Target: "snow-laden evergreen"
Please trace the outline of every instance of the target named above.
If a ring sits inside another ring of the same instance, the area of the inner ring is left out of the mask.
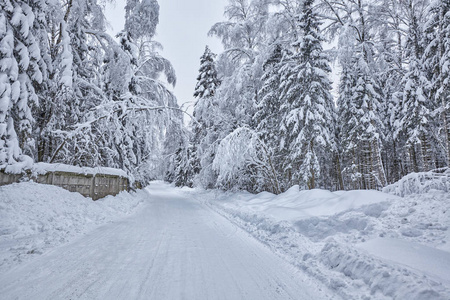
[[[217,77],[217,73],[215,65],[215,59],[216,55],[212,53],[208,46],[206,46],[204,54],[200,57],[200,65],[199,74],[197,78],[197,83],[195,88],[194,97],[199,99],[206,98],[214,96],[215,90],[221,84]]]
[[[435,97],[436,102],[440,105],[440,117],[443,123],[441,129],[447,154],[446,159],[447,165],[450,165],[450,0],[442,0],[438,1],[436,0],[432,5],[431,18],[438,18],[437,27],[435,29],[436,35],[435,37],[438,41],[438,46],[437,57],[439,72],[436,79],[434,88],[436,92]]]
[[[269,183],[276,183],[265,187],[264,189],[277,193],[281,192],[283,182],[279,182],[279,174],[285,174],[282,170],[283,160],[283,150],[280,146],[283,137],[281,133],[282,115],[279,110],[282,103],[282,99],[280,91],[281,77],[281,69],[284,59],[288,54],[281,44],[275,44],[271,54],[267,60],[263,63],[263,74],[261,78],[262,84],[260,100],[256,105],[256,111],[253,118],[253,122],[260,138],[266,145],[267,156],[271,158],[276,179]]]
[[[192,134],[189,139],[180,145],[175,160],[176,169],[174,175],[174,181],[177,186],[188,186],[192,187],[198,178],[198,174],[203,170],[203,174],[207,173],[214,158],[214,147],[210,147],[210,140],[215,138],[211,133],[216,125],[218,120],[217,109],[217,104],[215,98],[216,89],[220,86],[220,81],[217,76],[215,61],[216,55],[206,46],[203,54],[200,58],[200,63],[199,74],[197,77],[197,82],[194,93],[196,100],[193,113],[194,119],[191,123],[192,130]],[[204,155],[206,151],[209,155]]]
[[[335,115],[333,99],[330,92],[331,84],[328,75],[331,71],[327,58],[324,54],[321,44],[324,40],[320,33],[318,17],[316,12],[313,12],[313,1],[307,0],[303,4],[298,23],[298,34],[300,38],[292,44],[293,48],[298,49],[288,57],[285,66],[282,70],[281,93],[283,100],[281,107],[282,118],[285,124],[281,129],[281,146],[289,150],[285,165],[290,172],[288,180],[290,185],[299,184],[310,189],[322,185],[320,178],[326,179],[324,172],[325,166],[331,164],[332,155],[327,159],[323,154],[332,152],[335,144],[333,132],[335,125]]]
[[[404,146],[410,154],[412,171],[417,172],[434,168],[434,161],[432,158],[432,149],[430,149],[430,141],[434,136],[431,113],[433,107],[427,99],[428,90],[428,82],[420,64],[420,58],[423,52],[420,45],[421,38],[419,35],[418,25],[415,17],[413,17],[408,37],[409,59],[408,71],[405,75],[403,81],[404,87],[400,104],[401,106],[399,115],[399,119],[395,125],[395,136],[398,140],[399,135],[404,137]]]

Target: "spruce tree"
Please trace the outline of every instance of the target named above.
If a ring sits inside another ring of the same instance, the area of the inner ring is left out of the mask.
[[[190,187],[194,187],[194,179],[196,175],[200,172],[200,163],[197,157],[196,149],[196,145],[190,144],[179,148],[176,152],[174,165],[177,167],[174,171],[174,175],[171,181],[173,181],[177,187],[181,187],[185,186]]]
[[[214,60],[216,55],[212,53],[207,45],[203,54],[200,59],[200,65],[199,74],[197,77],[197,83],[195,88],[194,97],[198,99],[213,97],[216,89],[220,84],[220,82],[218,79]]]
[[[271,157],[275,170],[276,174],[282,174],[281,166],[283,154],[280,150],[280,141],[281,137],[280,126],[282,122],[282,116],[280,112],[280,108],[282,101],[280,94],[281,75],[280,70],[282,66],[283,55],[287,53],[278,43],[274,45],[272,53],[263,65],[263,70],[261,94],[260,101],[257,105],[255,114],[253,118],[253,123],[260,138],[266,146],[268,151],[267,155]],[[268,189],[272,189],[272,187],[268,187]]]
[[[421,33],[417,19],[414,15],[409,26],[409,32],[406,46],[409,59],[409,70],[405,75],[402,82],[404,87],[402,94],[401,108],[395,128],[395,137],[404,137],[404,146],[410,158],[411,171],[417,172],[422,171],[427,171],[435,167],[430,145],[434,136],[431,113],[433,109],[433,101],[428,100],[428,82],[420,62],[423,52]]]
[[[352,128],[355,128],[359,122],[355,113],[356,109],[352,101],[352,96],[354,80],[353,75],[349,66],[341,60],[342,68],[339,87],[339,96],[337,101],[338,109],[338,122],[337,129],[339,134],[338,137],[338,141],[342,166],[342,175],[345,187],[351,189],[355,189],[360,188],[359,184],[361,176],[357,166],[358,166],[356,143],[353,142],[356,140],[357,132]]]
[[[284,69],[287,74],[283,94],[285,103],[284,118],[286,126],[282,130],[286,138],[284,147],[290,149],[289,160],[293,162],[292,169],[292,182],[299,183],[311,189],[317,186],[323,186],[324,182],[320,182],[319,178],[325,178],[324,170],[326,164],[332,162],[332,157],[329,153],[335,143],[333,137],[335,115],[333,98],[331,94],[331,83],[327,76],[331,71],[328,60],[324,53],[321,43],[325,40],[320,33],[320,24],[317,13],[313,9],[314,0],[306,0],[303,4],[298,26],[301,38],[293,44],[294,49],[298,49],[290,58],[290,68]]]
[[[192,134],[189,140],[179,147],[174,158],[174,172],[172,180],[178,186],[186,186],[193,187],[195,182],[195,178],[201,170],[201,162],[203,157],[203,165],[212,163],[213,155],[205,155],[198,149],[204,147],[206,151],[212,150],[210,148],[208,135],[213,131],[212,127],[214,115],[214,98],[216,90],[220,83],[217,77],[217,73],[215,63],[215,54],[213,54],[207,45],[203,54],[200,59],[200,66],[195,89],[194,96],[197,100],[194,106],[194,119],[191,124],[192,128]],[[205,160],[209,161],[206,164]]]
[[[435,149],[434,153],[436,156],[436,167],[449,166],[450,162],[450,133],[449,135],[450,122],[448,104],[449,92],[449,74],[448,70],[449,58],[449,40],[448,36],[450,20],[449,14],[450,8],[450,1],[446,0],[433,0],[426,13],[427,19],[423,27],[424,33],[422,43],[425,47],[421,63],[423,70],[428,81],[428,87],[429,91],[427,97],[430,104],[437,108],[436,110],[439,114],[439,120],[435,120],[434,127],[439,129],[440,136],[436,145],[430,145]]]
[[[440,72],[437,80],[438,86],[436,93],[436,101],[441,107],[441,118],[443,121],[442,129],[447,153],[447,166],[450,166],[450,0],[441,0],[439,3],[439,25],[438,29],[439,45],[439,68]]]

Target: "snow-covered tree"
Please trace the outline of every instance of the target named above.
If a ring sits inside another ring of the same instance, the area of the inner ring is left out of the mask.
[[[212,167],[217,173],[218,177],[216,186],[225,189],[243,189],[254,192],[258,192],[264,190],[268,190],[275,193],[281,192],[277,174],[267,147],[256,132],[247,127],[240,127],[235,130],[224,138],[219,145],[213,162]]]
[[[159,5],[157,0],[127,0],[125,8],[125,28],[124,30],[130,34],[132,39],[136,40],[148,38],[152,39],[155,34],[157,26],[159,22]]]
[[[200,65],[199,74],[197,78],[197,83],[195,88],[194,97],[199,99],[202,98],[206,98],[214,96],[215,91],[220,84],[220,82],[217,77],[217,73],[215,65],[215,59],[216,55],[212,53],[207,45],[203,54],[200,59]]]
[[[114,126],[108,129],[110,138],[107,143],[114,151],[111,160],[108,164],[129,171],[140,181],[145,183],[154,178],[161,178],[175,167],[169,164],[174,156],[182,137],[182,116],[174,96],[160,79],[160,75],[165,76],[166,82],[175,85],[176,81],[174,70],[170,62],[159,55],[158,50],[161,46],[153,38],[159,19],[159,4],[155,1],[137,1],[131,0],[127,2],[125,28],[118,36],[120,40],[120,48],[116,50],[104,71],[106,81],[109,87],[106,93],[108,97],[102,105],[110,108],[109,120],[113,122]],[[167,159],[160,159],[163,155]]]
[[[411,172],[427,171],[434,168],[434,161],[430,144],[434,140],[433,123],[432,119],[433,101],[430,102],[427,98],[428,81],[421,65],[420,64],[424,49],[421,44],[422,38],[417,16],[413,15],[410,20],[408,37],[406,47],[409,50],[405,51],[409,58],[408,71],[405,75],[403,81],[404,89],[401,94],[401,109],[398,114],[398,119],[395,125],[394,138],[402,137],[406,148],[410,158]],[[411,6],[412,14],[414,14],[413,7]]]
[[[353,64],[351,72],[353,72],[352,93],[350,100],[352,104],[352,110],[354,114],[353,119],[355,122],[350,129],[350,135],[352,148],[347,149],[349,155],[357,155],[359,161],[358,164],[359,174],[361,174],[360,188],[369,189],[375,189],[384,186],[386,182],[380,151],[383,128],[384,126],[380,117],[380,96],[377,92],[374,81],[367,64],[360,52],[359,56]]]
[[[215,140],[217,137],[215,133],[217,129],[218,119],[217,110],[218,106],[216,102],[216,91],[220,84],[216,68],[215,54],[210,51],[209,47],[205,46],[205,53],[201,56],[200,61],[199,75],[197,77],[197,82],[193,96],[197,99],[194,105],[194,119],[191,123],[192,131],[192,136],[189,142],[189,147],[190,151],[186,153],[187,163],[181,167],[187,169],[191,168],[192,172],[187,173],[193,178],[186,178],[186,184],[188,185],[197,181],[201,182],[205,186],[212,185],[214,180],[209,180],[210,176],[215,177],[212,173],[210,166],[214,157],[214,148],[211,144],[211,140]],[[194,179],[199,176],[203,178]],[[201,175],[198,174],[202,171]]]
[[[262,57],[260,51],[266,47],[266,25],[269,15],[268,11],[269,3],[264,0],[254,0],[250,1],[238,0],[230,0],[228,5],[225,9],[225,15],[228,20],[224,22],[215,23],[208,34],[220,37],[225,50],[219,57],[219,63],[223,67],[221,77],[221,86],[219,90],[221,111],[227,115],[228,123],[222,131],[227,134],[232,132],[237,126],[246,125],[251,123],[251,117],[254,112],[254,107],[255,101],[258,101],[261,85],[262,67]]]
[[[197,154],[201,164],[201,170],[196,181],[206,187],[212,187],[216,185],[217,173],[211,168],[219,142],[237,128],[248,125],[252,122],[252,116],[254,112],[254,103],[259,96],[260,82],[262,68],[259,60],[258,51],[261,47],[265,46],[263,42],[266,22],[268,14],[268,5],[266,1],[256,0],[252,1],[230,0],[225,12],[228,21],[215,24],[208,34],[217,36],[222,40],[225,50],[217,59],[216,64],[220,86],[215,89],[213,96],[200,98],[197,102],[194,112],[195,117],[199,122],[199,126],[194,125],[194,140],[197,145]],[[203,96],[202,84],[198,84],[196,92],[197,96]],[[199,130],[202,138],[197,138]]]
[[[171,178],[169,178],[169,181],[174,182],[176,186],[182,187],[183,186],[194,187],[194,179],[196,175],[200,172],[200,163],[197,156],[196,149],[196,145],[192,144],[184,143],[176,152],[173,165],[176,166]]]
[[[425,35],[424,42],[427,46],[424,52],[424,57],[423,66],[427,73],[430,84],[430,96],[436,103],[440,107],[438,111],[441,122],[440,128],[442,141],[442,146],[445,150],[445,163],[448,167],[450,163],[450,91],[450,5],[450,0],[434,0],[429,7],[427,14],[427,21],[424,26]]]
[[[442,0],[440,4],[439,18],[440,48],[440,69],[441,71],[439,79],[439,88],[436,94],[436,99],[441,105],[441,117],[443,120],[443,130],[445,139],[447,154],[447,166],[450,166],[450,1],[446,0]]]
[[[293,44],[293,48],[298,50],[289,57],[289,61],[283,69],[282,90],[283,103],[282,110],[285,125],[281,130],[283,137],[282,143],[285,148],[290,150],[288,157],[289,164],[285,164],[291,169],[291,184],[300,184],[311,189],[322,184],[318,182],[324,169],[324,164],[332,162],[332,155],[329,154],[335,143],[333,138],[335,115],[333,98],[331,94],[331,83],[327,76],[331,71],[328,60],[323,51],[321,44],[324,40],[320,33],[320,24],[317,14],[313,9],[314,0],[306,0],[303,4],[298,24],[299,28],[299,40]]]
[[[340,134],[345,140],[340,139],[342,144],[347,146],[343,150],[348,158],[357,155],[352,159],[355,163],[344,166],[347,171],[352,170],[348,175],[356,188],[364,188],[369,189],[383,187],[386,183],[386,177],[381,156],[383,135],[384,131],[383,112],[384,100],[381,94],[381,89],[377,76],[375,38],[373,29],[378,20],[370,14],[375,9],[374,2],[366,0],[351,1],[345,0],[332,1],[322,0],[322,8],[327,15],[330,23],[327,29],[331,35],[341,34],[340,39],[349,39],[352,58],[341,62],[342,68],[346,70],[348,78],[351,83],[351,98],[346,101],[340,101],[341,104],[345,103],[349,104],[339,108],[340,114],[352,116],[353,124],[345,126],[346,132],[341,130]],[[344,111],[349,108],[349,112]]]
[[[48,14],[46,19],[48,27],[53,34],[52,38],[47,41],[41,41],[41,48],[45,54],[48,71],[42,84],[38,90],[40,101],[40,105],[34,111],[36,122],[34,131],[36,136],[36,150],[35,159],[38,161],[50,161],[70,155],[66,142],[60,151],[55,151],[65,138],[61,133],[62,130],[67,130],[69,126],[77,122],[80,116],[79,103],[78,98],[74,91],[77,86],[74,81],[74,70],[73,51],[71,43],[71,39],[67,28],[67,24],[61,13],[54,6],[54,14]]]
[[[35,85],[41,84],[43,79],[42,66],[42,58],[39,45],[39,38],[34,27],[37,12],[42,15],[43,11],[33,11],[31,4],[26,2],[5,0],[0,3],[0,169],[29,159],[22,154],[24,149],[29,155],[33,144],[32,128],[34,121],[32,114],[32,107],[38,105],[38,97],[35,90]]]
[[[102,66],[107,65],[118,48],[117,44],[106,32],[106,23],[102,5],[97,1],[73,0],[66,3],[53,2],[53,6],[48,8],[47,18],[48,50],[44,51],[49,58],[45,61],[49,67],[48,77],[45,81],[40,93],[41,105],[35,113],[37,122],[35,130],[37,138],[37,151],[36,160],[48,162],[63,162],[68,164],[94,166],[99,165],[106,165],[105,154],[106,144],[98,129],[93,126],[85,127],[76,125],[88,122],[92,115],[91,111],[105,100],[106,94],[103,90],[107,84],[102,76]]]
[[[253,120],[256,132],[267,147],[268,155],[272,158],[277,177],[284,172],[281,168],[284,156],[280,148],[281,139],[282,137],[281,133],[282,115],[280,112],[280,107],[282,103],[282,99],[280,96],[281,72],[281,68],[283,64],[283,56],[288,55],[287,51],[283,49],[281,45],[277,43],[274,46],[272,53],[263,65],[263,70],[261,94],[259,103],[256,103],[256,111]],[[280,185],[278,189],[284,189]],[[266,188],[272,189],[270,186]]]

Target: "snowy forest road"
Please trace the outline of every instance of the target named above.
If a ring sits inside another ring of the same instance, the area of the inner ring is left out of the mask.
[[[337,298],[323,286],[284,261],[246,233],[202,203],[181,190],[167,189],[165,184],[153,183],[148,189],[150,196],[139,212],[120,221],[103,226],[71,243],[53,250],[0,276],[0,299],[192,299],[328,299]]]

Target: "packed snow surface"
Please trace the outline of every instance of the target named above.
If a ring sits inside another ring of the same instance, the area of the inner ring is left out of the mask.
[[[181,189],[159,182],[153,182],[147,189],[136,194],[124,193],[95,202],[56,187],[25,183],[0,188],[0,252],[3,263],[0,268],[0,299],[290,299],[392,299],[431,300],[450,299],[450,240],[449,229],[450,196],[448,192],[430,189],[424,194],[412,194],[402,197],[375,191],[351,191],[331,192],[322,190],[300,191],[295,186],[282,195],[219,192],[185,188]]]
[[[302,272],[278,256],[243,230],[211,209],[203,200],[188,192],[174,188],[162,183],[152,183],[148,189],[149,194],[134,214],[97,228],[65,245],[40,253],[26,254],[34,258],[5,272],[0,272],[0,298],[7,299],[201,299],[340,299],[321,282]],[[30,217],[36,218],[37,227],[43,225],[37,222],[38,215],[48,227],[54,222],[63,226],[62,231],[70,230],[66,223],[75,223],[77,219],[88,220],[83,214],[104,215],[100,209],[108,209],[107,202],[113,199],[105,199],[105,205],[97,210],[86,203],[76,204],[84,199],[69,196],[64,190],[29,184],[1,188],[3,206],[10,206],[14,202],[24,202],[20,206],[31,206],[30,209],[19,208]],[[12,221],[10,212],[10,230],[4,234],[2,244],[23,221]],[[25,222],[22,231],[29,227],[28,238],[33,239],[32,234],[41,232]],[[32,214],[32,210],[38,206],[41,213]],[[29,196],[30,192],[39,192],[38,196]],[[117,201],[127,201],[127,195]],[[7,201],[3,200],[5,196],[12,197]],[[12,190],[21,195],[13,196]],[[52,215],[53,220],[45,220]]]

